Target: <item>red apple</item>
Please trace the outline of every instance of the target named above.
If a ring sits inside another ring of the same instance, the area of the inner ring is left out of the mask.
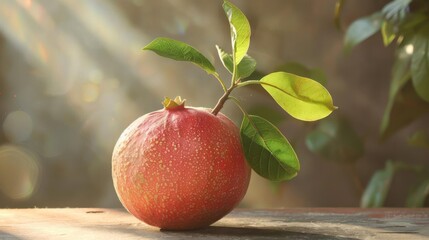
[[[240,140],[238,128],[231,120],[221,113],[215,115],[211,113],[209,109],[202,108],[184,107],[183,102],[177,97],[175,101],[167,99],[164,103],[165,109],[149,113],[135,120],[121,135],[114,149],[112,160],[112,169],[114,186],[122,204],[131,214],[150,225],[169,230],[183,230],[200,228],[210,225],[227,214],[239,203],[246,193],[250,177],[250,169],[246,162]]]

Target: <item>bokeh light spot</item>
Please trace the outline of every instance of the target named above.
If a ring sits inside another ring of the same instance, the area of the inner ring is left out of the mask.
[[[0,147],[0,191],[4,193],[8,197],[15,200],[23,200],[31,197],[35,190],[38,182],[39,170],[38,159],[29,150],[13,145],[4,145]]]
[[[414,46],[412,44],[408,44],[407,46],[406,44],[405,51],[408,55],[412,55],[414,50]]]
[[[31,8],[32,4],[32,0],[23,0],[23,4],[25,8]]]
[[[26,112],[22,111],[15,111],[8,114],[3,123],[3,130],[5,134],[9,141],[14,142],[21,142],[27,140],[30,136],[32,132],[33,128],[33,123],[32,119]]]

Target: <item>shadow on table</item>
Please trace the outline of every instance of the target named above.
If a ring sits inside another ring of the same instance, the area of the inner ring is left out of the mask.
[[[247,212],[234,212],[229,215],[234,221],[228,222],[219,221],[216,225],[201,229],[190,231],[172,231],[160,230],[133,219],[123,218],[123,220],[114,224],[110,221],[105,222],[88,226],[84,224],[80,227],[96,229],[99,231],[115,233],[137,239],[143,238],[150,239],[187,239],[191,238],[204,239],[323,239],[331,239],[335,240],[350,239],[359,239],[377,236],[388,236],[384,234],[394,235],[399,239],[410,239],[414,237],[427,236],[426,233],[419,230],[422,224],[426,224],[427,219],[416,220],[411,224],[407,224],[407,218],[398,218],[399,215],[395,215],[394,221],[386,217],[389,212],[383,211],[375,216],[373,210],[371,215],[362,212],[345,214],[336,213],[331,210],[326,213],[305,213],[298,211],[294,213],[290,212],[284,219],[282,216],[273,216],[263,211],[253,211],[253,215],[250,216]],[[122,211],[112,211],[109,216],[110,218],[115,216],[113,213],[125,213]],[[104,211],[88,211],[85,213],[104,213]],[[75,222],[79,222],[83,217],[75,218]],[[398,223],[399,219],[405,223]],[[67,219],[71,220],[68,214]],[[120,214],[116,216],[120,218]]]
[[[328,235],[324,234],[310,233],[306,233],[304,228],[299,230],[301,231],[286,228],[282,229],[259,228],[255,227],[248,227],[226,226],[211,226],[206,228],[187,232],[171,231],[167,231],[161,230],[162,233],[172,236],[178,237],[183,236],[189,236],[189,234],[197,236],[216,237],[225,237],[225,239],[237,238],[254,239],[282,239],[286,238],[293,239],[314,239],[351,240],[358,239],[356,238],[351,238],[335,236]]]
[[[0,230],[0,239],[3,240],[20,240],[22,239],[14,235],[7,232],[5,232]]]
[[[134,227],[116,227],[108,226],[109,231],[115,231],[135,235],[133,236],[161,239],[187,239],[191,238],[204,239],[286,239],[314,239],[347,240],[354,240],[359,238],[354,238],[334,236],[328,234],[306,233],[304,229],[295,230],[293,229],[275,229],[265,228],[249,227],[227,226],[211,226],[203,229],[186,231],[175,231],[159,230],[155,228],[144,228],[144,229],[133,226]]]
[[[280,239],[318,239],[322,240],[326,239],[335,240],[355,240],[360,238],[357,238],[340,236],[327,232],[315,232],[313,228],[289,226],[284,226],[280,228],[273,228],[262,226],[258,227],[254,226],[245,226],[239,224],[233,225],[210,226],[205,228],[195,230],[183,231],[179,231],[159,230],[158,228],[149,226],[141,222],[135,224],[107,225],[100,225],[95,228],[117,232],[142,238],[155,239],[188,239],[192,238],[203,239]]]

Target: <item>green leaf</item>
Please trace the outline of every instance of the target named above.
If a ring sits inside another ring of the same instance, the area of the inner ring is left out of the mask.
[[[341,14],[344,6],[345,0],[337,0],[335,6],[334,17],[334,21],[335,25],[338,30],[342,30],[341,27]]]
[[[386,108],[383,118],[381,128],[381,138],[383,141],[401,129],[420,117],[429,112],[429,104],[421,99],[416,93],[410,81],[400,90],[400,92],[396,96],[393,103],[391,107]]]
[[[376,171],[373,175],[366,188],[362,196],[361,201],[361,207],[382,207],[385,201],[392,181],[395,171],[394,164],[390,161],[388,161],[384,169]]]
[[[298,171],[300,170],[300,165],[294,150],[288,141],[279,130],[272,124],[266,120],[260,117],[252,115],[246,116],[245,114],[240,130],[242,143],[247,161],[254,171],[263,177],[273,181],[279,181],[288,180],[296,176]]]
[[[415,35],[419,33],[419,29],[423,28],[427,23],[428,23],[429,19],[426,15],[426,14],[415,12],[417,13],[410,14],[404,19],[401,22],[397,27],[398,44],[398,48],[403,48],[407,46],[413,46],[408,48],[409,49],[410,57],[412,54],[414,49],[414,45]]]
[[[186,61],[191,62],[202,68],[204,70],[209,74],[215,74],[215,69],[211,62],[202,54],[197,50],[191,46],[183,42],[167,38],[157,38],[142,49],[144,50],[150,50],[156,53],[161,56],[175,60],[180,61]]]
[[[412,82],[417,93],[423,100],[429,102],[429,26],[420,31],[416,36],[415,34],[414,43],[414,48],[411,65]]]
[[[266,75],[268,74],[265,72],[260,71],[256,69],[251,75],[245,78],[241,79],[241,82],[245,82],[251,80],[258,80],[265,76]]]
[[[420,28],[420,27],[425,25],[426,21],[428,21],[428,16],[425,15],[427,14],[417,12],[407,16],[399,25],[399,29],[403,36],[412,35],[417,31],[415,30]]]
[[[349,27],[346,32],[345,37],[345,51],[348,52],[355,46],[368,38],[373,35],[380,30],[382,22],[382,14],[376,13],[367,17],[361,18],[353,22]]]
[[[327,80],[326,76],[322,70],[317,68],[313,69],[311,69],[299,63],[295,62],[289,62],[282,65],[278,68],[277,67],[277,71],[282,71],[294,74],[303,77],[309,78],[314,80],[325,86],[327,82]]]
[[[391,117],[393,108],[399,105],[395,106],[395,102],[399,102],[403,99],[396,97],[399,92],[410,79],[410,71],[411,55],[406,51],[406,47],[402,47],[397,50],[396,54],[396,58],[394,64],[392,68],[392,78],[389,90],[389,94],[388,103],[386,107],[384,112],[380,129],[381,138],[384,139],[393,134],[396,129],[391,127]],[[390,128],[390,131],[386,131]]]
[[[406,205],[407,207],[414,208],[424,207],[425,199],[428,197],[429,193],[429,178],[427,178],[419,184],[415,190],[411,192],[407,198]]]
[[[406,16],[408,12],[408,7],[412,0],[394,0],[389,3],[383,7],[382,12],[386,19],[387,19],[393,22],[398,22],[404,19]]]
[[[311,79],[284,72],[275,72],[263,77],[260,81],[260,83],[263,87],[285,111],[295,118],[305,121],[314,121],[328,116],[337,107],[334,107],[332,97],[323,85]]]
[[[383,21],[381,29],[382,36],[383,38],[383,42],[385,46],[391,45],[389,44],[395,39],[396,35],[394,30],[394,26],[388,21]]]
[[[326,159],[344,163],[349,163],[354,162],[362,156],[364,151],[363,141],[356,132],[350,125],[345,118],[339,117],[330,117],[322,120],[317,124],[316,128],[307,135],[306,140],[306,144],[309,150],[320,155]]]
[[[412,41],[407,41],[403,47],[398,48],[395,61],[392,70],[392,78],[389,91],[388,103],[385,109],[380,129],[381,138],[386,139],[400,129],[419,117],[425,112],[427,112],[427,107],[424,101],[420,100],[412,87],[409,87],[410,73],[411,56],[410,46],[412,46]]]
[[[255,70],[256,66],[256,62],[253,58],[246,54],[238,65],[237,68],[237,78],[245,78],[251,75]],[[221,61],[226,69],[231,73],[233,73],[233,59],[231,54],[227,53],[222,49],[218,46],[216,45],[219,57],[220,57]]]
[[[253,58],[246,54],[240,62],[237,67],[237,78],[241,78],[239,79],[245,78],[249,76],[255,71],[256,65],[256,60],[253,59]]]
[[[409,145],[416,147],[425,148],[429,149],[429,135],[427,132],[421,131],[417,131],[409,137],[408,142]]]
[[[247,53],[250,43],[251,28],[247,19],[240,9],[239,9],[234,5],[228,1],[224,1],[223,8],[229,21],[231,30],[231,36],[233,51],[235,59],[235,64],[238,65]]]

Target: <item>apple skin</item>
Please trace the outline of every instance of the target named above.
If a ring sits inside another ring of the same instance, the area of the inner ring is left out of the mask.
[[[208,226],[225,216],[242,200],[248,188],[250,177],[250,168],[246,161],[240,141],[239,131],[237,127],[231,120],[221,113],[214,115],[210,113],[210,109],[187,107],[181,105],[170,109],[165,109],[149,113],[137,119],[123,132],[115,146],[112,159],[112,171],[114,187],[121,202],[126,209],[137,218],[150,225],[167,230],[190,230]]]

